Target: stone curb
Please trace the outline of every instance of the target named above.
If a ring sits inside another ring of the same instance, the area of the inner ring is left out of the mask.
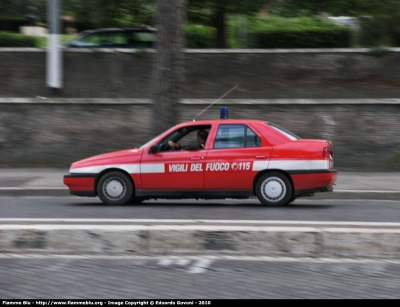
[[[186,225],[92,225],[88,224],[56,225],[11,225],[0,225],[0,252],[22,254],[32,253],[49,254],[110,254],[121,253],[135,255],[145,254],[192,255],[223,255],[246,256],[253,255],[277,257],[332,257],[337,258],[344,257],[398,259],[400,254],[400,225],[390,227],[386,226],[376,227],[353,227],[349,228],[331,225],[326,227],[320,226],[267,226]]]

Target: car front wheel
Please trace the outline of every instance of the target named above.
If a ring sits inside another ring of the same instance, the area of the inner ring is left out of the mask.
[[[121,172],[115,171],[107,173],[101,177],[98,183],[97,189],[99,197],[104,204],[111,205],[123,205],[128,203],[132,198],[134,193],[134,189],[133,184],[129,177],[125,174]]]
[[[262,176],[260,178],[257,182],[256,189],[256,193],[257,197],[262,204],[269,206],[280,206],[288,204],[292,196],[292,186],[288,178],[283,174],[276,172],[272,173],[269,173]]]

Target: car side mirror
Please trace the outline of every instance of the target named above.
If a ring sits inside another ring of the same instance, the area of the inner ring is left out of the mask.
[[[154,144],[156,145],[152,145],[150,148],[150,153],[156,154],[155,153],[159,152],[159,144]]]

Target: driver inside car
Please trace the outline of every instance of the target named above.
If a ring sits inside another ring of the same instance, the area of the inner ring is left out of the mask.
[[[197,150],[204,149],[205,143],[207,139],[208,135],[208,132],[205,130],[199,130],[197,133],[197,143],[195,144],[191,144],[183,146],[179,145],[179,144],[172,141],[169,141],[168,144],[170,147],[176,150]]]

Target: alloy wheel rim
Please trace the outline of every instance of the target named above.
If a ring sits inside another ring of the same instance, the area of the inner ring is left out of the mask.
[[[284,183],[280,178],[276,177],[270,177],[263,182],[261,190],[263,197],[267,200],[271,202],[276,202],[282,200],[286,194],[286,187]]]
[[[103,192],[106,197],[111,200],[118,200],[122,198],[123,198],[126,193],[126,186],[124,182],[118,178],[110,178],[104,182],[103,187]]]

